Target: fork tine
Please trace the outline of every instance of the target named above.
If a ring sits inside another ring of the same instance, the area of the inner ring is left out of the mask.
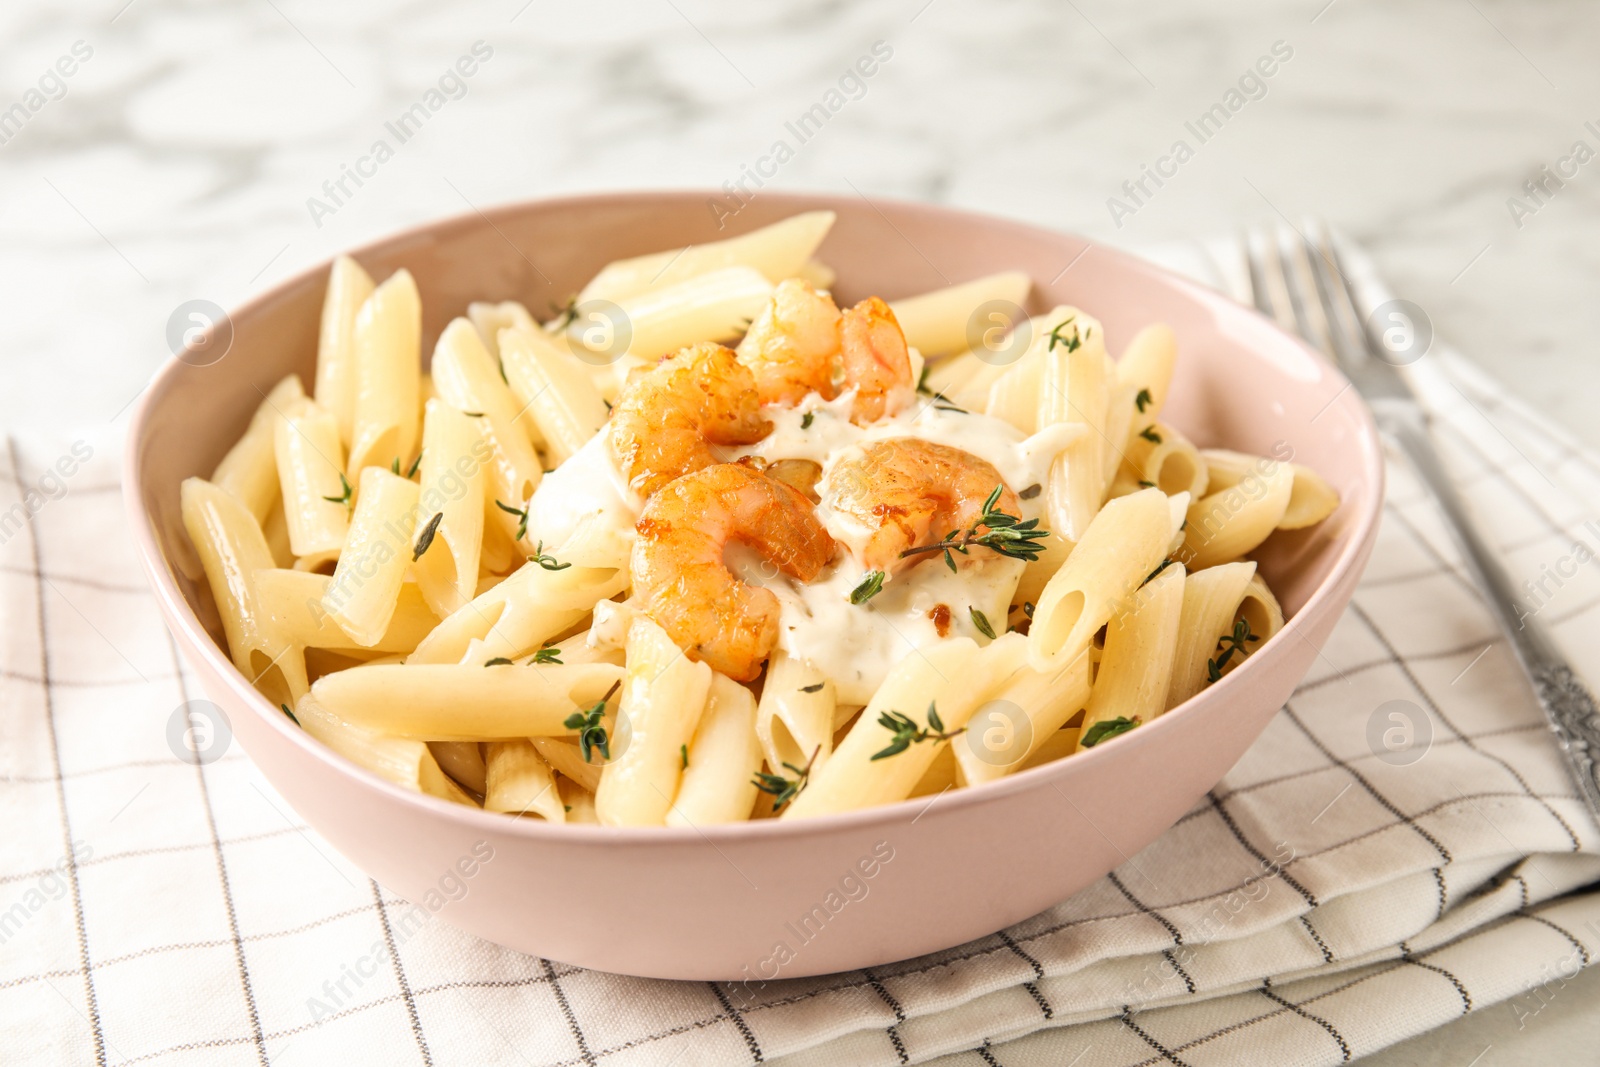
[[[1265,232],[1252,228],[1245,235],[1245,246],[1248,259],[1253,299],[1257,309],[1290,332],[1298,332],[1291,301],[1285,282],[1277,242]]]
[[[1298,230],[1280,229],[1278,233],[1283,249],[1285,284],[1293,299],[1298,331],[1308,342],[1331,359],[1336,358],[1326,306],[1319,292],[1307,238]]]
[[[1364,362],[1369,352],[1362,320],[1356,305],[1353,291],[1332,235],[1324,225],[1316,223],[1311,229],[1310,263],[1322,306],[1333,328],[1331,353],[1339,364],[1347,370]]]

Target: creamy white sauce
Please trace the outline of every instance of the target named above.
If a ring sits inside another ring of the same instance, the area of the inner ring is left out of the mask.
[[[958,571],[953,573],[937,553],[886,581],[882,591],[865,604],[851,605],[849,596],[866,575],[858,553],[868,531],[829,505],[829,474],[867,442],[911,437],[959,448],[990,463],[1017,494],[1044,484],[1054,458],[1083,428],[1062,423],[1029,437],[1005,421],[982,414],[944,410],[919,396],[901,413],[860,428],[848,420],[854,392],[847,392],[830,402],[813,393],[796,406],[763,408],[774,429],[759,443],[730,451],[730,458],[807,459],[823,467],[817,516],[843,548],[815,581],[805,585],[778,574],[755,551],[730,543],[724,561],[740,580],[772,590],[781,607],[779,645],[790,654],[808,659],[834,679],[841,704],[866,704],[894,664],[913,653],[963,635],[985,642],[970,612],[981,611],[997,633],[1002,632],[1023,563],[986,554],[958,558]],[[601,432],[540,484],[533,497],[531,525],[546,545],[578,546],[611,541],[625,558],[643,504],[627,486],[611,454],[607,433]],[[1024,518],[1041,517],[1042,491],[1019,503]],[[940,604],[949,611],[946,635],[940,636],[934,614]]]

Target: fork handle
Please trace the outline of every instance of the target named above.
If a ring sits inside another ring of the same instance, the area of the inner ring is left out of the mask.
[[[1414,401],[1394,402],[1379,400],[1372,404],[1379,428],[1399,446],[1444,513],[1450,532],[1529,679],[1572,773],[1591,812],[1600,813],[1600,717],[1594,700],[1544,626],[1529,612],[1522,610],[1518,593],[1495,551],[1484,538],[1439,457],[1428,430],[1425,414]]]

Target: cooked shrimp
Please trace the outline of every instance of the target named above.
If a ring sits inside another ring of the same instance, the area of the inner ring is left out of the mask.
[[[892,575],[927,557],[902,558],[903,551],[946,535],[947,531],[968,529],[980,516],[986,499],[996,486],[1003,486],[997,508],[1016,516],[1019,502],[993,465],[963,450],[921,439],[898,438],[865,443],[858,453],[838,460],[827,475],[822,496],[833,509],[870,530],[861,549],[861,561],[868,570],[880,570]],[[991,550],[979,547],[968,551],[986,553]]]
[[[908,394],[904,391],[912,384],[909,356],[904,335],[892,311],[886,303],[877,297],[870,297],[843,313],[840,331],[844,383],[857,389],[851,419],[858,425],[873,422],[897,410]]]
[[[786,575],[803,582],[813,580],[832,555],[834,544],[803,494],[748,466],[719,463],[675,480],[650,500],[636,526],[638,534],[631,561],[632,593],[630,600],[657,622],[688,655],[739,681],[753,680],[778,641],[780,605],[773,591],[745,584],[733,575],[724,562],[724,549],[731,540],[744,544]]]
[[[788,279],[777,285],[771,301],[753,323],[738,347],[738,360],[752,371],[761,403],[797,404],[812,390],[831,400],[836,394],[833,381],[833,365],[840,349],[840,313],[833,301],[800,279]]]
[[[760,414],[753,375],[727,347],[703,342],[686,348],[630,379],[618,399],[609,426],[609,444],[629,487],[647,499],[682,475],[722,462],[714,446],[753,444],[768,434],[772,425]]]
[[[831,299],[797,278],[780,282],[769,305],[753,323],[738,349],[739,360],[754,373],[761,403],[796,404],[812,391],[831,401],[842,389],[856,388],[851,417],[856,424],[870,423],[894,411],[899,393],[911,385],[909,356],[904,336],[889,306],[874,296],[841,313]]]

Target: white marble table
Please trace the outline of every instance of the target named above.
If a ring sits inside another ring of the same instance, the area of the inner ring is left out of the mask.
[[[1355,0],[1215,3],[922,0],[814,5],[667,0],[571,5],[546,0],[333,4],[272,0],[203,5],[162,0],[8,0],[0,15],[0,356],[9,388],[0,392],[0,425],[24,429],[116,420],[164,355],[167,316],[189,298],[232,304],[294,270],[396,227],[509,199],[567,191],[654,186],[718,187],[758,167],[767,186],[939,200],[1132,244],[1209,234],[1314,212],[1338,223],[1373,252],[1399,293],[1425,307],[1439,331],[1584,438],[1600,444],[1600,385],[1590,341],[1600,330],[1600,165],[1574,146],[1600,152],[1600,68],[1592,60],[1600,11],[1577,0],[1521,7],[1502,0],[1372,3]],[[1550,1062],[1568,1027],[1531,1025],[1520,1035],[1507,1012],[1426,1039],[1460,1063]],[[386,128],[478,42],[475,73],[402,145]],[[802,145],[789,127],[878,42],[878,67]],[[1202,139],[1190,126],[1238,88],[1237,111]],[[323,188],[357,165],[371,175],[336,199]],[[362,163],[379,137],[396,146],[392,159]],[[780,138],[795,150],[780,166],[764,160]],[[1171,176],[1128,195],[1149,166]],[[1272,76],[1239,82],[1265,56]],[[1181,138],[1193,152],[1179,164],[1170,153]],[[1397,1049],[1380,1062],[1423,1062]]]

